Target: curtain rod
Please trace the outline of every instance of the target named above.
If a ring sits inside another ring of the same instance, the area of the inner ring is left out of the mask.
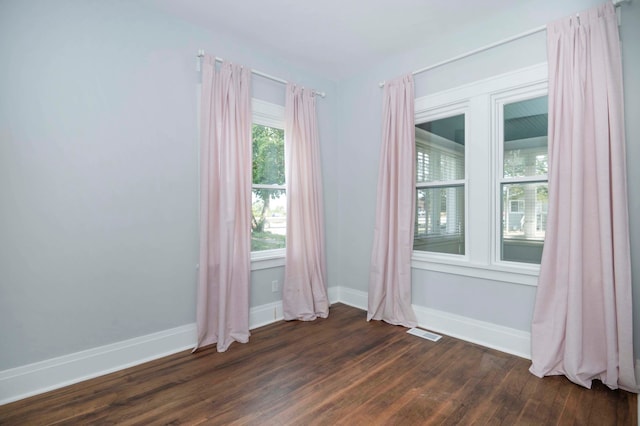
[[[543,31],[546,30],[547,25],[543,25],[529,30],[504,39],[498,41],[464,53],[429,66],[414,71],[410,74],[416,75],[430,70],[467,57],[493,48]],[[631,0],[612,0],[614,7],[619,7],[624,3],[630,3]],[[384,87],[385,81],[379,83],[380,88]]]
[[[254,69],[250,69],[251,73],[273,81],[286,85],[289,81],[270,75],[265,73]],[[325,99],[326,93],[320,91],[312,90],[314,94],[321,97]],[[198,53],[196,56],[200,59],[204,57],[205,53],[203,49],[199,49]],[[216,62],[223,62],[224,60],[218,57],[214,57]]]

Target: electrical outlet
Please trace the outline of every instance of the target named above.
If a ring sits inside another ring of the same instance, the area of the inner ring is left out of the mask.
[[[273,280],[272,283],[272,292],[278,292],[280,289],[279,281],[277,280]]]

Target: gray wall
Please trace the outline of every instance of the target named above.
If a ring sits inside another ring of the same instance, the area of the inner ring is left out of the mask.
[[[474,27],[456,28],[436,40],[425,41],[424,48],[389,58],[373,68],[340,82],[339,138],[341,142],[341,177],[339,212],[341,248],[342,252],[338,265],[338,285],[367,292],[370,256],[373,236],[380,140],[381,92],[378,82],[433,64],[487,44],[534,28],[601,3],[601,0],[572,0],[563,2],[545,1],[525,1],[514,4],[513,8],[489,21],[480,22]],[[423,306],[523,330],[529,331],[535,295],[535,287],[413,269],[413,303]],[[640,45],[640,5],[634,2],[622,8],[622,29],[625,82],[632,254],[634,285],[636,353],[640,353],[640,253],[640,222],[634,218],[640,217],[640,168],[636,166],[640,159],[640,124],[636,117],[640,116]],[[422,96],[498,74],[546,61],[545,32],[530,36],[416,76],[416,97]]]
[[[424,48],[388,59],[337,84],[271,55],[268,49],[205,30],[126,1],[114,0],[0,1],[0,262],[0,371],[193,322],[197,255],[197,153],[195,52],[199,49],[328,92],[328,98],[318,101],[323,164],[329,285],[367,291],[380,141],[381,92],[377,83],[600,3],[600,0],[522,1],[492,19],[467,28],[455,28],[437,40],[424,40]],[[420,305],[528,331],[536,288],[418,270],[414,270],[414,301]],[[626,95],[631,230],[635,306],[640,306],[640,223],[640,168],[634,166],[640,158],[640,87],[640,48],[640,4],[624,5],[622,29]],[[417,97],[546,60],[543,33],[415,77]],[[282,279],[282,268],[252,273],[252,307],[280,299],[269,290],[272,279]],[[283,104],[282,86],[255,78],[254,97]],[[640,309],[635,309],[636,337],[640,328]]]
[[[270,55],[267,49],[246,45],[223,34],[209,32],[130,2],[118,0],[0,1],[0,237],[0,371],[22,365],[194,322],[198,229],[196,88],[199,76],[195,69],[197,48],[328,93],[328,98],[318,101],[323,164],[329,164],[335,155],[335,84]],[[281,295],[271,293],[271,280],[282,279],[283,268],[257,271],[252,275],[251,306],[278,300]],[[284,104],[284,86],[254,77],[253,96],[273,102]],[[327,223],[335,223],[337,196],[334,175],[326,173]],[[328,237],[328,247],[335,252],[336,240]],[[335,226],[329,225],[328,232],[336,236]]]

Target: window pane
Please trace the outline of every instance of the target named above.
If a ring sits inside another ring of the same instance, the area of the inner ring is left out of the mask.
[[[254,124],[252,128],[252,156],[253,160],[252,175],[252,182],[255,184],[270,184],[283,185],[285,182],[284,157],[284,130],[261,125]]]
[[[282,189],[253,189],[252,194],[252,212],[251,235],[251,251],[256,251],[283,248],[285,247],[286,233],[286,192]]]
[[[465,133],[465,125],[464,114],[415,125],[416,147],[416,179],[418,183],[425,182],[442,181],[464,179],[465,160],[464,155]]]
[[[286,236],[286,191],[282,189],[266,189],[253,187],[252,195],[251,251],[256,251],[285,248]],[[284,185],[285,181],[284,158],[284,130],[262,125],[254,124],[252,128],[252,181],[254,185]]]
[[[547,109],[547,96],[536,98],[504,105],[504,148],[503,163],[504,177],[546,176],[548,167],[547,142],[547,122],[548,118]]]
[[[456,254],[465,254],[464,224],[464,186],[445,186],[434,188],[417,188],[417,210],[414,235],[414,250],[428,251],[432,252]]]
[[[541,259],[546,227],[548,199],[548,186],[546,182],[536,183],[502,184],[502,217],[501,256],[502,260],[519,262],[534,263],[539,264]]]

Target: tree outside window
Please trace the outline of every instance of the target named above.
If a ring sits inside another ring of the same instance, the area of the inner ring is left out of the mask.
[[[259,251],[284,248],[286,241],[286,194],[284,158],[284,131],[278,128],[257,124],[253,124],[252,129],[252,197],[251,244],[251,251]]]

